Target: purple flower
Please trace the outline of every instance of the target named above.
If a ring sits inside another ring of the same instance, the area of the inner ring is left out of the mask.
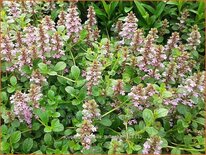
[[[34,70],[32,73],[30,80],[30,82],[38,85],[42,85],[45,81],[46,83],[46,78],[42,75],[41,74],[38,70]]]
[[[101,69],[102,65],[96,61],[95,60],[91,66],[87,68],[86,76],[87,84],[88,95],[91,95],[92,93],[92,87],[99,84],[101,77]]]
[[[98,104],[94,101],[96,100],[88,100],[90,101],[86,101],[83,105],[83,109],[84,108],[82,112],[83,118],[85,120],[91,121],[96,118],[99,118],[100,116],[100,111],[98,107]]]
[[[162,145],[163,141],[161,141],[160,137],[154,136],[155,137],[148,138],[146,142],[143,144],[143,148],[142,153],[145,154],[161,154]]]
[[[31,84],[30,87],[28,97],[29,95],[29,100],[31,101],[34,108],[39,108],[39,102],[43,95],[41,92],[41,86],[35,84]]]
[[[75,43],[76,42],[79,40],[79,36],[80,32],[82,29],[81,20],[78,15],[79,15],[78,11],[77,10],[77,6],[75,4],[71,4],[68,10],[68,14],[66,16],[66,21],[65,25],[67,30],[67,35],[72,41],[73,42]]]
[[[189,48],[194,49],[192,50],[196,50],[196,48],[200,43],[201,41],[200,40],[201,36],[199,31],[197,30],[199,29],[197,25],[195,25],[192,27],[192,31],[189,35],[189,38],[187,40]]]
[[[86,120],[84,120],[80,127],[75,131],[77,131],[77,135],[76,133],[75,138],[80,139],[83,147],[85,148],[83,149],[89,149],[94,141],[95,141],[95,134],[94,136],[93,132],[96,132],[97,128],[92,125],[90,121]]]
[[[130,12],[129,14],[128,12],[128,15],[125,20],[125,23],[123,24],[123,28],[121,32],[118,34],[123,38],[122,42],[125,43],[125,41],[128,41],[126,40],[131,41],[133,39],[135,31],[137,30],[137,24],[138,20],[134,14],[132,13],[134,12]]]
[[[123,82],[120,78],[119,80],[117,80],[115,85],[114,85],[112,89],[113,89],[114,93],[114,95],[119,95],[117,94],[125,95],[124,86]]]
[[[17,116],[20,122],[21,122],[25,121],[31,128],[32,114],[32,108],[28,106],[29,99],[28,95],[24,93],[18,92],[15,93],[15,94],[10,97],[11,102],[14,106],[13,110],[15,115]]]

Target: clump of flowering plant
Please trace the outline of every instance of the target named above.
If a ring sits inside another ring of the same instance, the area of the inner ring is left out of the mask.
[[[1,99],[2,103],[1,124],[2,137],[1,148],[2,153],[45,154],[150,154],[200,154],[205,152],[204,140],[205,118],[205,86],[206,82],[204,64],[204,19],[203,2],[142,2],[136,1],[128,3],[124,2],[102,2],[54,1],[5,1],[0,5],[1,23],[0,37],[1,59]]]

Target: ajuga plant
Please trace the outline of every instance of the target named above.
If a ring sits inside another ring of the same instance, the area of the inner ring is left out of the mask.
[[[1,151],[5,154],[13,153],[22,154],[32,153],[37,154],[204,154],[205,149],[204,138],[205,112],[204,108],[205,96],[205,75],[203,55],[201,50],[204,45],[204,36],[200,23],[201,19],[198,15],[195,24],[191,25],[194,15],[199,10],[192,10],[193,6],[183,2],[167,2],[156,2],[158,10],[153,9],[153,3],[130,2],[126,4],[122,2],[90,2],[36,1],[31,0],[27,1],[3,1],[1,9],[1,33],[0,37],[1,61],[1,139]],[[169,7],[180,11],[177,18],[174,12],[170,15],[166,13]],[[125,9],[117,16],[116,12],[110,13],[117,7]],[[116,19],[103,28],[104,23],[113,18],[114,15]],[[145,8],[156,14],[150,17],[150,13],[144,13]],[[162,25],[158,26],[152,20],[162,21]],[[107,30],[109,26],[114,25],[112,33]],[[106,12],[102,13],[99,9],[102,4]],[[180,3],[189,7],[184,8]],[[84,2],[85,6],[81,7]]]

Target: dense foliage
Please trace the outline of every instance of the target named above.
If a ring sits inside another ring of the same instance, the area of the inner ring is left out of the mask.
[[[205,149],[204,134],[205,115],[204,106],[204,85],[205,81],[204,60],[204,1],[194,2],[173,1],[163,2],[141,2],[137,1],[125,2],[119,1],[107,2],[103,1],[95,2],[70,2],[54,1],[48,2],[31,0],[29,1],[4,1],[1,5],[1,82],[1,149],[2,153],[73,154],[119,154],[123,153],[132,154],[204,154]]]

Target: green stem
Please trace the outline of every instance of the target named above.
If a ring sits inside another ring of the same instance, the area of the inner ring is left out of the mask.
[[[76,67],[76,63],[72,52],[71,49],[69,51],[73,60],[73,63]]]
[[[201,150],[195,149],[182,148],[178,147],[180,150],[191,151],[204,151],[204,149],[199,149]],[[169,148],[175,148],[177,147],[170,146],[166,146]]]
[[[73,80],[61,75],[57,75],[57,76],[65,79],[72,82],[77,82]]]
[[[121,104],[115,108],[102,115],[102,117],[100,118],[102,118],[114,111],[118,109],[128,101],[127,99],[126,101]]]
[[[26,133],[24,132],[32,131],[32,129],[28,129],[28,130],[23,131],[20,133]]]
[[[46,125],[39,119],[37,119],[42,125],[46,127],[48,125]]]
[[[67,127],[67,129],[72,129],[77,127]]]
[[[147,128],[146,126],[145,128],[141,130],[136,132],[137,135],[145,132]]]
[[[79,47],[85,52],[87,52],[83,47]]]
[[[108,129],[119,135],[122,135],[120,133],[112,129],[113,128],[105,127]]]

